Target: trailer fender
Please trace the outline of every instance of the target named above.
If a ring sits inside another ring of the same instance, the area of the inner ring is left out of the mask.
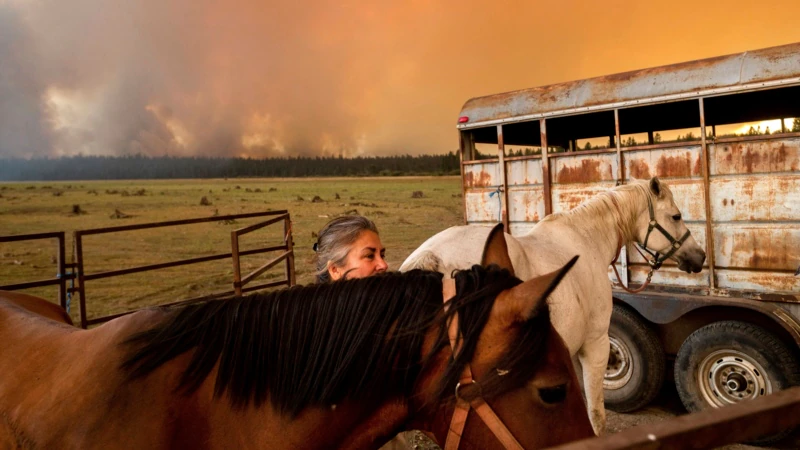
[[[717,306],[746,309],[757,312],[773,321],[789,334],[799,348],[800,346],[800,322],[784,309],[774,303],[749,299],[716,297],[659,293],[647,293],[631,294],[614,291],[614,299],[631,307],[649,321],[661,325],[673,322],[692,311],[704,307]]]

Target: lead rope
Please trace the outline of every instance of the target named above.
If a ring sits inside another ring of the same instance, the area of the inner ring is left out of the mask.
[[[611,266],[617,278],[619,284],[622,289],[630,293],[638,293],[644,290],[650,283],[655,270],[654,266],[648,258],[639,250],[638,246],[633,246],[647,262],[650,267],[646,280],[639,288],[635,289],[631,289],[625,286],[623,283],[615,264],[616,263],[621,250],[622,245],[620,245],[616,254],[612,262],[611,261]]]
[[[502,199],[500,195],[502,191],[502,187],[498,186],[496,190],[490,193],[489,196],[490,198],[496,195],[497,195],[498,201],[498,222],[502,222]]]
[[[642,252],[635,244],[634,247],[644,259],[650,267],[645,283],[637,289],[630,289],[623,284],[622,279],[615,265],[619,257],[623,244],[624,244],[621,230],[618,235],[618,243],[617,250],[613,259],[610,264],[616,276],[618,283],[622,289],[630,293],[638,293],[644,290],[650,283],[655,270],[656,270],[655,266]],[[611,195],[612,202],[617,210],[618,215],[622,216],[616,197]],[[648,202],[650,206],[650,200],[648,196]]]

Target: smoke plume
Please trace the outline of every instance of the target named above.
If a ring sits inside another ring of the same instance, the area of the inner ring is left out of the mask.
[[[638,1],[587,2],[437,1],[410,0],[399,2],[232,0],[225,2],[205,0],[0,0],[0,156],[116,155],[133,154],[191,156],[368,155],[443,153],[457,148],[455,124],[460,106],[470,97],[781,44],[800,40],[796,19],[800,8],[796,1],[775,0],[767,10],[750,1],[730,1],[718,6],[684,0],[670,3],[669,8]],[[701,26],[708,19],[725,27]]]

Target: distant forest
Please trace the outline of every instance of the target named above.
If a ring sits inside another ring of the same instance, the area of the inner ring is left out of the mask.
[[[338,157],[295,157],[258,159],[240,158],[184,157],[151,157],[142,155],[124,156],[78,156],[55,158],[40,158],[28,159],[0,158],[0,181],[29,181],[141,179],[201,178],[267,177],[380,176],[429,175],[456,175],[460,173],[458,154],[452,152],[442,155],[359,157],[350,158]]]

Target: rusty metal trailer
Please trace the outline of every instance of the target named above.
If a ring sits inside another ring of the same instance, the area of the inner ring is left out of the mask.
[[[570,209],[603,190],[635,180],[657,176],[669,183],[685,222],[699,244],[707,249],[707,265],[700,274],[685,274],[669,263],[654,274],[651,286],[637,295],[614,289],[615,304],[610,333],[612,346],[605,386],[608,407],[627,412],[651,402],[664,378],[665,355],[674,356],[676,385],[685,406],[691,411],[720,406],[763,395],[800,383],[800,277],[794,275],[800,263],[800,43],[471,99],[463,107],[458,121],[465,224],[504,223],[513,235],[525,234],[545,215]],[[649,266],[632,248],[623,248],[618,264],[621,281],[608,272],[612,282],[635,286],[645,282]],[[743,133],[735,128],[748,125],[752,126]],[[771,126],[772,130],[758,128],[762,122]]]

